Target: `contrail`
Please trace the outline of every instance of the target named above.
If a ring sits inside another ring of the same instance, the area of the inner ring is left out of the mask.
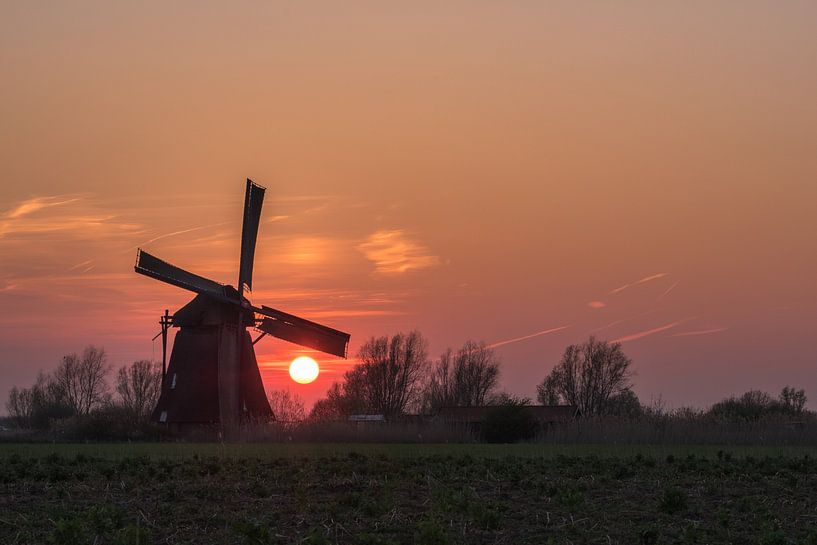
[[[611,291],[610,294],[615,294],[620,292],[631,287],[662,278],[668,275],[668,273],[659,273],[641,279],[637,281],[624,285]]]
[[[679,282],[677,281],[673,284],[657,298],[657,301],[660,301],[670,293],[678,286]]]
[[[205,229],[233,223],[233,221],[226,221],[218,223],[200,226],[168,233],[157,236],[149,240],[143,242],[136,246],[131,247],[121,253],[129,252],[135,249],[162,239],[187,233]]]
[[[616,343],[621,343],[635,340],[668,330],[677,326],[687,320],[680,320],[669,324],[652,329],[627,335],[610,341]]]
[[[703,330],[699,330],[686,332],[678,333],[671,335],[671,337],[684,337],[691,336],[706,335],[721,332],[728,330],[728,327],[718,327],[720,328],[715,328]]]
[[[561,326],[554,328],[545,330],[528,335],[520,337],[496,342],[489,345],[488,344],[488,348],[494,348],[508,344],[517,342],[525,340],[539,336],[557,332],[566,329],[571,326]]]

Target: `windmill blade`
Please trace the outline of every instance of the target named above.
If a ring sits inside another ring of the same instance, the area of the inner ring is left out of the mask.
[[[253,309],[257,312],[265,316],[257,328],[263,332],[284,340],[303,346],[341,357],[346,358],[350,335],[334,329],[263,305],[260,309]]]
[[[252,277],[255,248],[265,188],[247,179],[242,233],[238,290],[241,294],[245,288],[252,291]]]
[[[144,275],[193,292],[207,295],[226,302],[239,303],[235,299],[228,296],[224,285],[184,270],[160,259],[138,248],[135,271]]]

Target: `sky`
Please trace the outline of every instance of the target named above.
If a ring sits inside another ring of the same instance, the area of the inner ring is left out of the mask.
[[[817,212],[817,4],[810,2],[317,2],[147,3],[3,1],[0,12],[0,403],[12,385],[25,385],[89,343],[104,347],[114,367],[160,356],[158,315],[186,304],[191,294],[132,272],[137,246],[197,274],[235,285],[245,178],[267,187],[256,256],[252,300],[352,333],[351,355],[368,337],[418,329],[428,338],[431,358],[470,339],[491,344],[502,361],[501,387],[529,398],[568,345],[594,336],[621,343],[633,362],[635,391],[645,403],[702,407],[752,388],[776,392],[788,384],[804,389],[817,408]],[[355,361],[318,356],[322,375],[308,387],[288,379],[287,363],[307,350],[267,337],[255,346],[267,389],[289,388],[311,405]]]

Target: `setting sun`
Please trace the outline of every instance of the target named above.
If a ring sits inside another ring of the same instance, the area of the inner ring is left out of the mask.
[[[289,368],[289,372],[292,379],[296,382],[302,384],[308,384],[314,381],[317,377],[319,373],[319,367],[317,363],[313,358],[306,356],[300,356],[293,360]]]

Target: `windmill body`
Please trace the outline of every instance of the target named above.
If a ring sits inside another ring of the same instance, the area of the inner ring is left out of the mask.
[[[178,268],[139,249],[137,256],[136,272],[197,293],[196,297],[172,316],[172,326],[179,329],[176,334],[168,368],[163,378],[161,395],[151,417],[155,421],[180,427],[217,424],[227,429],[249,421],[266,421],[273,417],[263,386],[248,328],[253,327],[261,332],[261,336],[268,335],[345,358],[349,339],[348,334],[266,306],[255,307],[244,296],[244,289],[251,289],[254,251],[264,192],[264,188],[247,179],[239,272],[239,288],[221,284]]]

